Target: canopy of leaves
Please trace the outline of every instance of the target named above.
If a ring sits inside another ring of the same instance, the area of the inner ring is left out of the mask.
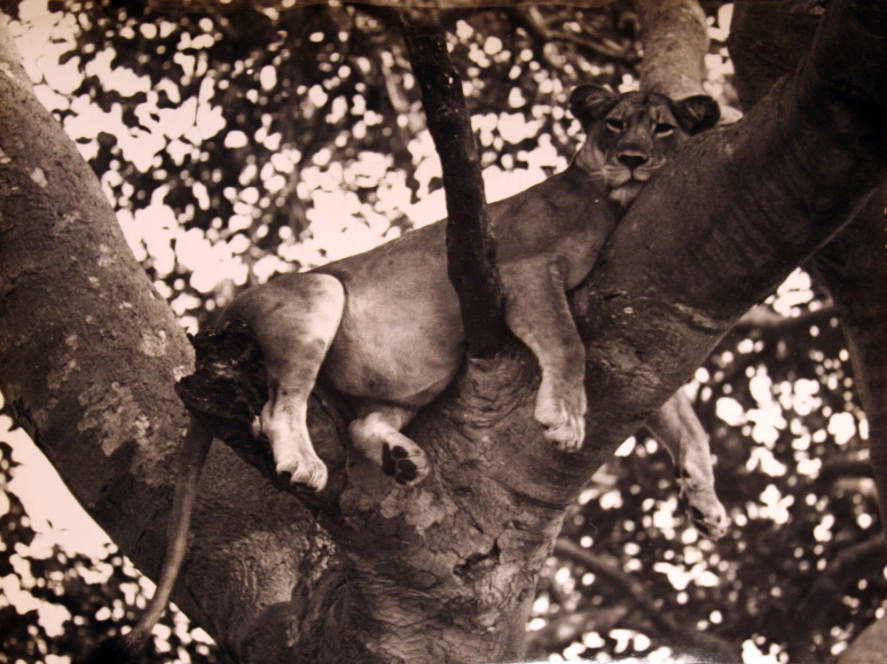
[[[437,159],[424,126],[417,89],[396,31],[379,8],[347,6],[209,10],[197,3],[5,3],[38,93],[88,158],[115,207],[132,249],[185,324],[192,328],[246,285],[363,250],[444,214]],[[669,460],[654,442],[641,437],[628,441],[612,464],[600,472],[567,517],[561,542],[545,570],[529,627],[531,653],[554,660],[635,655],[656,658],[665,646],[675,651],[742,652],[749,661],[798,655],[825,660],[841,651],[862,627],[884,614],[887,589],[882,562],[870,553],[880,524],[864,460],[865,419],[856,399],[847,353],[827,300],[800,271],[758,312],[726,339],[689,386],[717,457],[717,486],[735,524],[722,542],[702,540],[680,511]],[[451,55],[461,74],[478,139],[489,200],[513,193],[565,166],[580,138],[580,126],[564,109],[570,87],[593,79],[623,90],[636,85],[639,53],[630,3],[617,2],[601,8],[531,7],[498,8],[449,16]],[[0,599],[3,661],[50,661],[49,654],[76,654],[89,636],[133,618],[136,609],[114,600],[137,595],[117,553],[96,561],[68,557],[61,549],[40,560],[17,554],[33,534],[19,500],[7,491],[1,523],[0,577],[19,579],[22,590],[40,601],[63,605],[72,615],[61,636],[48,634],[33,611],[23,612]],[[729,8],[707,2],[711,15],[710,90],[726,108],[734,102],[725,47]],[[2,445],[0,463],[4,481],[15,471],[8,446]],[[177,629],[168,638],[174,653],[190,638]],[[190,661],[205,661],[191,643]]]

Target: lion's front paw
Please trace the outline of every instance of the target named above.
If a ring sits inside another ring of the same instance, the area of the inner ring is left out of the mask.
[[[713,540],[718,540],[726,534],[730,524],[730,520],[725,511],[722,505],[718,504],[716,508],[704,511],[689,503],[688,508],[689,515],[695,526],[702,534]]]
[[[315,492],[322,490],[326,486],[328,474],[326,466],[319,458],[294,454],[275,459],[276,463],[275,468],[279,476],[288,477],[290,484],[301,485]]]
[[[567,452],[575,452],[582,448],[585,437],[585,415],[587,407],[584,389],[580,387],[572,390],[565,389],[561,390],[552,389],[543,381],[537,396],[534,418],[545,427],[544,437],[554,443],[559,450]]]
[[[428,474],[429,466],[425,453],[414,443],[408,446],[401,444],[391,444],[384,442],[382,448],[381,466],[384,473],[394,478],[398,483],[406,485],[414,485],[421,481]]]
[[[694,480],[686,470],[682,469],[676,473],[680,489],[680,498],[685,504],[688,515],[693,524],[701,533],[714,540],[719,539],[725,535],[730,525],[730,520],[723,505],[718,499],[713,486],[709,483],[701,483]]]

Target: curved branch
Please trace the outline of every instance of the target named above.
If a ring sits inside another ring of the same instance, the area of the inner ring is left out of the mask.
[[[444,34],[426,12],[408,10],[403,13],[403,32],[412,67],[420,88],[429,129],[440,157],[448,211],[447,236],[448,274],[459,298],[466,338],[467,354],[473,357],[490,357],[500,349],[506,335],[502,288],[495,263],[496,243],[487,213],[479,159],[459,76],[449,58]]]

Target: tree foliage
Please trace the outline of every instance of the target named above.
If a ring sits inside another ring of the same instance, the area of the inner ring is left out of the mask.
[[[114,204],[130,245],[160,292],[191,327],[246,285],[360,250],[443,214],[438,168],[419,110],[419,95],[403,46],[376,8],[348,6],[204,11],[194,4],[83,2],[48,7],[63,39],[44,60],[57,60],[61,75],[29,69],[40,96],[79,145]],[[560,542],[545,567],[530,625],[530,648],[537,656],[649,656],[664,645],[677,651],[792,653],[823,661],[836,654],[886,608],[883,562],[870,548],[881,545],[875,493],[864,466],[866,425],[838,324],[827,297],[800,272],[721,343],[690,386],[718,459],[716,484],[735,524],[725,541],[714,543],[699,538],[679,509],[670,463],[654,442],[638,436],[593,480],[566,518]],[[564,110],[570,87],[591,79],[618,87],[636,84],[638,51],[631,5],[617,2],[602,8],[512,7],[455,14],[449,24],[451,55],[464,80],[491,200],[565,166],[579,137],[579,125]],[[21,504],[8,490],[0,557],[1,574],[37,580],[26,589],[35,598],[64,606],[73,615],[62,636],[50,636],[33,613],[2,606],[4,656],[34,661],[49,654],[75,654],[88,637],[133,617],[135,609],[95,614],[129,592],[119,553],[98,562],[71,558],[59,549],[42,561],[16,555],[16,544],[28,545],[29,527]],[[715,35],[708,63],[723,66],[726,16],[718,3],[707,3]],[[724,106],[735,103],[728,76],[709,82]],[[22,42],[28,39],[28,7],[8,3],[7,12],[22,19]],[[108,580],[88,583],[82,569],[113,569]],[[4,476],[15,471],[8,447],[1,446]],[[173,652],[187,640],[172,632]]]

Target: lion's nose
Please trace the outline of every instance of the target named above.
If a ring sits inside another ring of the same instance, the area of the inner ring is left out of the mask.
[[[627,152],[619,155],[618,157],[618,161],[627,167],[632,170],[646,163],[648,159],[645,155]]]

